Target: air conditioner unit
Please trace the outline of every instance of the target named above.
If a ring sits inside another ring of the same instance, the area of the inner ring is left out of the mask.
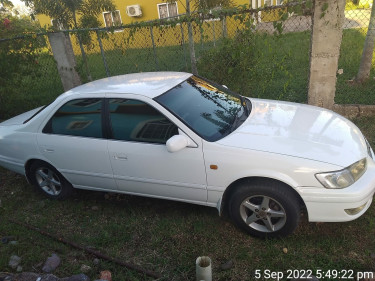
[[[133,5],[127,6],[126,11],[128,16],[133,17],[143,16],[142,15],[142,11],[140,5],[136,4],[138,5]]]

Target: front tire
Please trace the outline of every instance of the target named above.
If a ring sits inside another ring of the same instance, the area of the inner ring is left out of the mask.
[[[298,198],[289,186],[281,183],[271,182],[263,182],[251,183],[250,182],[239,185],[232,195],[229,202],[229,212],[232,219],[236,225],[250,234],[250,235],[263,238],[268,237],[283,237],[293,232],[299,223],[301,209]]]
[[[51,199],[59,200],[64,199],[70,196],[73,190],[72,186],[54,167],[47,163],[41,161],[37,161],[32,164],[30,168],[30,177],[31,181],[38,191],[42,192],[46,196]]]

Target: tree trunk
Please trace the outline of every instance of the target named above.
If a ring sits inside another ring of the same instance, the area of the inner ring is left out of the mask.
[[[372,60],[375,42],[375,0],[374,1],[372,6],[370,20],[364,46],[360,64],[359,70],[355,80],[356,83],[362,83],[366,81],[369,77],[372,64]]]

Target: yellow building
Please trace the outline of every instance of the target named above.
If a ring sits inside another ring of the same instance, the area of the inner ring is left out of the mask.
[[[162,0],[113,0],[116,7],[116,11],[111,11],[103,12],[99,19],[102,23],[102,27],[109,27],[113,25],[125,25],[133,22],[153,20],[176,16],[186,13],[185,6],[185,0],[180,0],[173,3],[167,3]],[[234,0],[235,5],[245,5],[243,4],[251,5],[252,8],[258,8],[264,6],[278,5],[282,4],[283,0]],[[52,26],[52,19],[45,15],[37,15],[41,26]]]

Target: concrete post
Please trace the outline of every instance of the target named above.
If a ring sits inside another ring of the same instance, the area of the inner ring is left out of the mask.
[[[64,90],[66,91],[79,85],[81,85],[81,81],[79,76],[75,68],[76,66],[75,58],[71,42],[69,35],[62,32],[56,33],[49,33],[48,36],[49,40],[52,50],[54,58],[57,64],[58,71],[61,79]]]
[[[189,49],[191,62],[191,70],[193,74],[197,75],[198,73],[196,62],[195,49],[194,45],[194,41],[192,25],[189,18],[189,21],[187,22],[188,28],[188,29]],[[186,13],[189,17],[191,16],[190,9],[190,1],[192,0],[186,0]]]
[[[346,2],[345,0],[314,0],[314,10],[312,22],[312,42],[310,58],[310,70],[308,96],[308,103],[314,105],[331,109],[333,107],[336,88],[336,75],[338,67],[338,62],[342,37],[342,28],[345,17],[344,11]]]

